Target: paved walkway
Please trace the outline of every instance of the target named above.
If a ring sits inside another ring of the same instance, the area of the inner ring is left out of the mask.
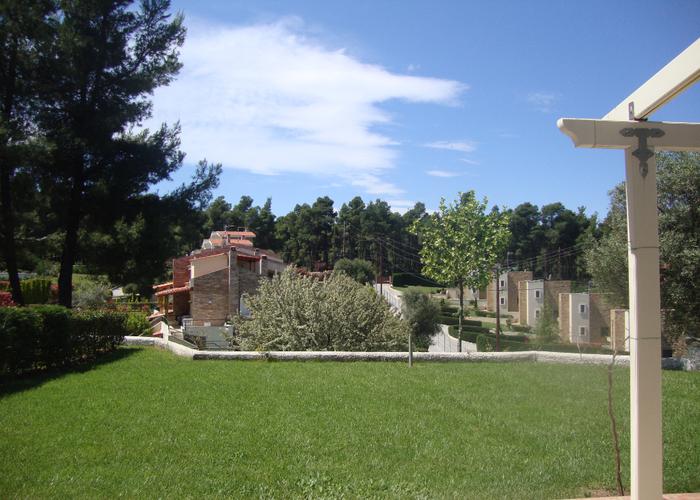
[[[448,325],[440,325],[442,330],[431,338],[431,344],[429,347],[428,352],[458,352],[458,348],[459,344],[458,340],[450,336],[448,332]],[[462,341],[462,352],[477,352],[476,345],[477,344],[464,341]]]

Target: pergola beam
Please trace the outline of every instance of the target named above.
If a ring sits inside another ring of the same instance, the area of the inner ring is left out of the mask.
[[[645,120],[655,111],[692,85],[700,79],[700,37],[696,41],[665,66],[634,92],[603,117],[604,120]]]
[[[571,138],[576,147],[593,148],[624,149],[637,146],[639,137],[632,135],[625,136],[620,132],[625,129],[658,129],[664,132],[663,136],[649,138],[649,142],[655,150],[690,151],[700,151],[700,123],[662,122],[639,122],[560,118],[557,123],[559,129]]]

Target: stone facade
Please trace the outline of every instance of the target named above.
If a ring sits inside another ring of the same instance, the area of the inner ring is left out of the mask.
[[[192,279],[192,284],[190,310],[190,314],[193,319],[193,325],[200,326],[216,326],[223,325],[229,315],[229,289],[228,284],[229,268],[217,271]]]
[[[606,343],[607,339],[611,334],[611,308],[606,298],[606,294],[594,293],[589,294],[590,300],[590,326],[591,344],[599,345]]]
[[[566,293],[559,294],[559,320],[558,318],[561,338],[567,342],[572,342],[571,333],[570,310],[570,294]]]
[[[515,312],[519,311],[519,293],[518,282],[523,281],[532,280],[533,275],[531,271],[513,271],[502,274],[499,280],[503,282],[499,295],[504,298],[505,304],[501,305],[502,311]],[[492,279],[486,290],[487,310],[492,311],[496,311],[496,280]]]
[[[626,320],[626,314],[627,310],[623,309],[610,309],[610,328],[611,348],[613,345],[615,349],[622,351],[628,350],[628,342],[626,338],[628,334]]]
[[[545,305],[548,307],[555,317],[557,317],[559,313],[559,294],[571,292],[571,281],[567,280],[560,280],[556,281],[544,280],[544,287]]]

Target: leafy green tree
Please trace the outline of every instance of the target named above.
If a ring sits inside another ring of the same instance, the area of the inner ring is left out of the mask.
[[[657,176],[661,273],[661,306],[666,312],[664,333],[670,343],[682,342],[684,337],[700,337],[700,283],[697,278],[700,274],[700,180],[700,153],[669,153],[657,153]],[[610,293],[612,305],[619,307],[628,307],[628,282],[627,237],[624,183],[610,191],[611,207],[601,229],[601,238],[586,251],[586,263],[596,289]]]
[[[464,314],[464,288],[481,289],[488,284],[494,266],[505,250],[509,237],[508,226],[509,218],[507,213],[496,210],[486,213],[487,200],[478,201],[473,190],[465,193],[459,193],[458,199],[449,205],[442,199],[437,213],[431,214],[420,223],[414,223],[412,230],[416,233],[420,232],[422,247],[420,253],[424,274],[435,281],[456,286],[459,291],[459,319],[458,328],[461,350],[462,322]]]
[[[407,324],[392,314],[387,303],[371,287],[362,285],[342,273],[334,274],[322,281],[298,274],[294,268],[287,268],[284,272],[268,280],[263,280],[256,294],[245,298],[252,315],[250,319],[237,319],[233,343],[247,350],[337,350],[360,351],[392,351],[405,349],[407,334]]]
[[[538,342],[542,344],[552,342],[558,339],[559,333],[558,323],[553,312],[548,304],[545,303],[541,310],[541,314],[533,330]]]
[[[59,303],[70,307],[72,302],[72,270],[78,254],[79,231],[87,213],[95,214],[97,206],[108,209],[114,198],[128,199],[131,195],[141,193],[150,185],[166,178],[181,165],[182,155],[179,151],[178,128],[169,129],[164,126],[152,135],[147,131],[135,133],[129,129],[149,116],[151,106],[147,97],[157,87],[168,84],[179,70],[178,51],[184,40],[185,31],[181,16],[169,16],[169,0],[155,0],[141,3],[139,8],[133,8],[130,1],[76,0],[62,3],[55,32],[55,40],[42,59],[42,67],[46,74],[40,94],[41,102],[37,125],[52,146],[53,157],[45,172],[53,187],[51,195],[60,214],[65,237],[62,251],[59,278]],[[112,194],[112,200],[105,201],[101,195]]]
[[[334,266],[334,271],[342,272],[354,279],[361,284],[367,284],[374,280],[375,275],[374,271],[374,267],[371,262],[361,259],[346,259],[345,258],[337,260]]]
[[[438,317],[440,313],[440,307],[426,295],[415,290],[408,290],[402,294],[402,317],[408,324],[417,347],[427,349],[430,345],[431,337],[440,331],[440,326],[438,322]]]

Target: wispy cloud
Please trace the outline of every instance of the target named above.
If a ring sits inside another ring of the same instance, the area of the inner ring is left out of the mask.
[[[553,111],[555,105],[560,98],[559,94],[551,92],[535,92],[528,94],[527,101],[536,109],[544,113],[549,113]]]
[[[425,173],[430,176],[438,177],[443,178],[448,178],[457,177],[464,174],[462,174],[458,172],[443,170],[427,170]]]
[[[411,200],[397,199],[390,199],[386,201],[391,207],[392,211],[397,212],[403,214],[415,206],[415,201]]]
[[[472,152],[476,150],[476,143],[472,141],[436,141],[424,144],[424,147],[447,150],[463,152],[467,153]]]
[[[466,158],[460,158],[459,160],[470,165],[480,165],[481,163],[479,161]]]
[[[182,148],[192,162],[205,157],[230,167],[261,174],[297,173],[329,178],[360,187],[370,194],[398,194],[401,189],[383,177],[384,173],[395,166],[397,157],[396,141],[375,129],[377,125],[391,123],[393,117],[379,106],[390,100],[453,105],[467,87],[457,81],[397,74],[380,66],[364,63],[341,49],[330,48],[305,34],[303,22],[293,19],[274,23],[240,27],[215,26],[203,23],[190,25],[187,40],[180,56],[184,64],[179,78],[169,86],[158,90],[154,97],[154,117],[145,125],[154,126],[162,121],[173,122],[180,119],[182,130]]]
[[[420,64],[414,64],[412,63],[408,65],[406,69],[409,72],[414,72],[420,69]]]

